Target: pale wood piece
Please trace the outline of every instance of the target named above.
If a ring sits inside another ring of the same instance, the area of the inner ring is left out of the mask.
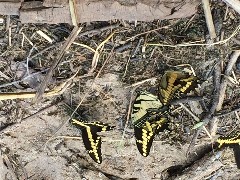
[[[199,3],[199,0],[174,0],[170,2],[167,0],[163,0],[158,4],[153,6],[147,5],[156,2],[155,0],[143,1],[137,3],[137,4],[130,6],[123,5],[114,0],[110,1],[105,0],[101,1],[91,0],[77,0],[78,17],[80,22],[103,21],[107,21],[115,19],[127,20],[132,21],[151,21],[157,19],[161,20],[164,19],[182,18],[190,16],[196,12],[196,8]],[[0,15],[20,15],[20,20],[24,23],[49,23],[53,24],[62,23],[67,23],[71,24],[71,19],[69,7],[68,0],[46,0],[42,2],[40,1],[23,2],[23,0],[0,0]]]
[[[68,0],[44,0],[43,5],[43,6],[48,7],[61,7],[68,6],[69,2]],[[77,1],[79,2],[80,0]]]
[[[226,3],[232,8],[240,14],[240,1],[238,0],[222,0]]]
[[[107,21],[115,19],[118,19],[134,21],[151,21],[155,19],[166,19],[181,18],[185,17],[190,16],[196,12],[196,8],[199,3],[199,0],[187,0],[183,3],[179,3],[175,4],[177,12],[173,12],[173,4],[167,5],[162,3],[157,7],[152,7],[142,3],[138,3],[133,6],[126,6],[122,5],[115,1],[114,1],[108,6],[101,1],[95,2],[90,2],[86,0],[81,0],[77,6],[78,8],[78,16],[81,23],[85,22],[98,21]],[[43,6],[47,4],[45,0],[41,6],[34,7],[32,2],[24,2],[22,8],[20,12],[20,20],[24,23],[48,23],[52,24],[61,23],[67,23],[72,24],[71,19],[69,7],[68,5],[61,7],[47,8]],[[61,0],[57,5],[62,5],[62,3],[66,2]]]
[[[0,0],[0,15],[19,15],[19,10],[21,6],[21,0],[4,0],[3,2]]]
[[[216,34],[215,29],[213,22],[211,11],[210,7],[209,0],[202,0],[203,7],[206,21],[210,37],[212,39],[216,38]]]

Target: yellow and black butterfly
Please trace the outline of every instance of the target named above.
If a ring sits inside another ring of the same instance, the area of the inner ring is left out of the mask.
[[[131,117],[132,123],[134,126],[135,136],[139,152],[144,156],[148,155],[155,135],[161,131],[167,128],[168,123],[167,122],[167,118],[164,117],[164,115],[168,114],[169,107],[169,102],[179,93],[185,93],[185,94],[189,92],[193,89],[197,87],[197,82],[198,78],[187,73],[182,71],[166,71],[161,80],[159,87],[159,97],[147,92],[140,92],[137,96],[133,105]]]
[[[96,162],[100,164],[102,162],[101,145],[101,137],[97,135],[98,132],[102,132],[109,131],[114,128],[114,126],[110,126],[101,122],[83,122],[79,120],[75,119],[72,119],[71,122],[72,124],[81,129],[82,133],[82,138],[86,149],[91,158]]]
[[[146,121],[141,128],[136,126],[135,125],[134,130],[136,141],[137,147],[142,156],[147,157],[149,154],[152,144],[155,135],[162,131],[163,131],[168,128],[168,122],[166,118],[161,117],[158,121],[152,122]]]
[[[230,135],[225,137],[223,136],[219,137],[216,142],[217,142],[218,148],[224,147],[228,147],[233,148],[235,159],[238,169],[240,169],[240,133],[238,130],[238,132],[230,134]]]
[[[167,120],[168,119],[163,116],[168,113],[168,107],[163,105],[158,98],[158,97],[148,92],[144,91],[139,93],[138,94],[133,105],[132,113],[131,116],[131,120],[134,127],[134,131],[137,147],[140,153],[145,157],[149,155],[150,149],[155,135],[167,128]]]
[[[198,78],[195,76],[189,74],[189,73],[182,71],[166,71],[161,80],[159,84],[159,98],[163,105],[168,105],[168,104],[177,94],[182,93],[186,94],[193,90],[197,87]]]
[[[157,114],[159,115],[164,112],[167,112],[168,109],[167,106],[163,106],[163,105],[158,98],[158,97],[148,92],[144,91],[143,91],[139,93],[138,94],[134,102],[132,110],[131,117],[132,124],[136,127],[142,127],[145,123],[147,121],[151,121],[151,115]]]

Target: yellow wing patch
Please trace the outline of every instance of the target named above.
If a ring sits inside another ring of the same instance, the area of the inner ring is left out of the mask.
[[[163,105],[158,98],[158,97],[152,94],[145,91],[144,92],[140,92],[137,96],[133,105],[131,116],[131,120],[133,125],[139,127],[141,127],[151,116],[152,115],[157,114],[161,114],[161,112],[167,112],[167,107],[163,107]]]
[[[238,169],[240,169],[240,132],[238,131],[234,133],[233,133],[228,136],[224,137],[224,136],[218,138],[217,140],[218,148],[225,147],[229,147],[233,148],[235,159]]]
[[[224,137],[223,136],[218,138],[217,141],[219,149],[220,148],[225,145],[226,146],[230,146],[234,144],[239,144],[240,146],[240,132],[236,132],[238,133],[235,133],[232,135]]]

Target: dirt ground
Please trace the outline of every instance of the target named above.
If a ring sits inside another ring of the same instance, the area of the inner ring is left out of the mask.
[[[227,148],[220,151],[211,149],[211,141],[206,132],[202,131],[191,150],[190,155],[185,156],[195,131],[193,127],[198,123],[184,107],[188,109],[200,119],[209,111],[213,100],[215,87],[213,79],[215,66],[220,60],[223,74],[233,50],[239,49],[240,36],[239,29],[235,32],[240,23],[239,15],[233,10],[222,3],[217,2],[211,5],[216,31],[219,36],[216,42],[225,41],[214,46],[206,45],[209,41],[203,10],[199,7],[198,12],[189,18],[148,22],[130,22],[117,20],[106,22],[94,22],[82,24],[83,28],[75,42],[81,43],[72,45],[57,68],[48,88],[52,89],[77,73],[72,83],[61,95],[45,98],[34,104],[32,99],[16,99],[0,101],[0,154],[0,179],[42,179],[46,180],[97,179],[222,179],[240,179],[240,171],[236,166],[232,149]],[[17,16],[3,16],[3,21],[0,25],[0,84],[1,92],[35,92],[51,64],[58,54],[63,42],[70,34],[72,27],[65,24],[51,25],[21,24]],[[171,124],[170,130],[158,135],[155,139],[149,157],[142,157],[136,148],[133,129],[128,117],[130,104],[139,90],[157,91],[157,84],[165,70],[173,69],[178,65],[183,65],[189,69],[193,69],[197,76],[201,79],[198,94],[203,97],[203,103],[195,102],[190,102],[174,106],[170,116]],[[88,121],[99,121],[115,126],[114,130],[102,134],[102,150],[103,160],[102,164],[95,163],[89,156],[84,147],[81,136],[81,131],[69,123],[70,116],[80,103],[79,107],[73,117]],[[222,109],[230,111],[239,106],[239,88],[240,71],[239,60],[232,70],[234,74],[229,77],[231,82],[227,88]],[[234,130],[239,129],[239,112],[235,111],[218,118],[217,135],[225,135]],[[116,33],[99,50],[100,54],[96,68],[90,73],[94,53],[89,47],[96,49],[112,32]],[[54,42],[50,43],[39,31],[40,30]],[[188,46],[184,43],[195,43]]]

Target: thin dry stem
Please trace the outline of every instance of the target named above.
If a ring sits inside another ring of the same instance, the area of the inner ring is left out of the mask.
[[[216,38],[216,34],[215,29],[213,22],[211,11],[210,7],[209,0],[202,0],[203,7],[206,21],[210,37],[212,39]]]
[[[132,103],[134,95],[135,89],[136,88],[132,89],[130,101],[128,109],[127,117],[124,129],[121,140],[123,140],[119,143],[122,144],[122,142],[123,142],[126,130],[126,128],[127,128],[130,117],[131,112],[132,108]]]
[[[69,48],[79,33],[82,29],[82,27],[74,27],[74,30],[73,28],[72,32],[62,47],[59,54],[54,61],[47,74],[44,79],[41,83],[40,87],[36,94],[35,98],[33,102],[37,102],[42,96],[47,86],[49,81],[53,74],[54,70],[62,59],[65,53]]]
[[[155,77],[147,79],[146,79],[139,82],[133,84],[129,86],[124,87],[126,88],[135,87],[150,81],[151,83],[151,81],[155,81],[158,79]]]
[[[91,91],[92,88],[89,88],[84,95],[80,101],[77,106],[74,110],[69,118],[57,128],[57,129],[52,135],[43,145],[44,150],[46,149],[47,145],[54,137],[66,124],[70,121],[78,109],[80,107],[87,96]],[[106,64],[111,58],[113,54],[113,49],[115,48],[113,48],[110,54],[103,64],[103,65],[94,79],[91,85],[91,87],[94,85],[95,81],[99,76],[103,69]]]
[[[73,26],[77,26],[79,22],[77,11],[77,9],[78,9],[76,4],[76,0],[69,0],[69,6],[71,18]]]
[[[224,76],[223,78],[220,86],[220,93],[219,100],[218,104],[216,108],[217,111],[221,110],[225,95],[225,93],[227,85],[227,80]],[[233,66],[236,62],[238,58],[240,55],[240,50],[236,50],[238,51],[234,51],[233,54],[230,59],[224,74],[225,76],[229,76],[232,70]]]
[[[140,36],[151,33],[152,32],[157,31],[162,29],[166,29],[170,27],[172,25],[168,25],[166,26],[165,26],[154,29],[141,33],[138,34],[133,36],[132,37],[125,40],[127,42],[132,40],[139,36]],[[180,20],[176,21],[176,24],[178,21]]]
[[[227,2],[227,6],[228,5],[240,14],[240,1],[238,0],[223,0],[226,4]]]
[[[240,29],[240,24],[229,37],[224,40],[212,43],[200,43],[192,42],[179,44],[173,45],[168,44],[156,43],[146,43],[146,46],[155,46],[170,47],[176,48],[179,47],[184,47],[199,46],[211,46],[215,45],[224,44],[226,43],[231,39],[238,34]]]

